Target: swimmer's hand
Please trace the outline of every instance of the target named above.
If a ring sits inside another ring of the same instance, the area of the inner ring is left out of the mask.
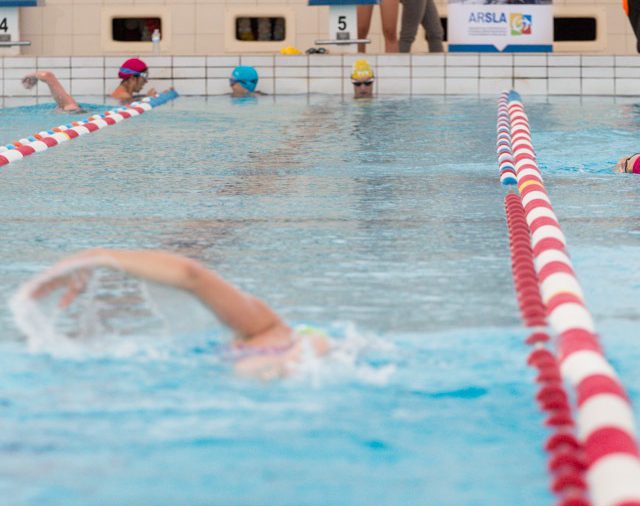
[[[29,74],[22,79],[22,84],[27,90],[31,89],[37,84],[38,80],[38,79],[35,74]]]
[[[62,309],[68,307],[76,298],[79,294],[83,293],[91,276],[90,272],[86,268],[68,273],[64,273],[52,279],[42,283],[34,290],[31,293],[31,297],[37,299],[45,296],[55,290],[61,288],[65,289],[65,291],[58,301],[58,307]]]
[[[148,90],[147,95],[148,96],[154,96],[158,95],[157,91],[154,89],[156,88],[152,88]]]

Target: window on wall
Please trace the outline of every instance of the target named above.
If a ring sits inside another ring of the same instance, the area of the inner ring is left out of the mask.
[[[112,18],[112,38],[114,41],[131,42],[151,42],[152,35],[155,29],[159,30],[162,38],[162,25],[161,18],[157,17],[122,17]]]
[[[595,41],[597,36],[597,22],[595,18],[591,17],[554,17],[554,41]]]
[[[241,41],[263,41],[268,42],[281,41],[285,40],[286,34],[286,25],[284,17],[236,17],[236,40]]]

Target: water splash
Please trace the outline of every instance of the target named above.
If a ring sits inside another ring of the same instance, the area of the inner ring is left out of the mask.
[[[308,381],[316,388],[329,383],[354,381],[360,383],[378,386],[386,386],[396,371],[396,366],[393,362],[396,350],[394,344],[375,335],[356,328],[355,324],[349,322],[341,324],[334,324],[327,328],[328,333],[333,336],[331,350],[328,356],[319,358],[309,349],[304,353],[301,363],[296,367],[294,377]]]
[[[124,273],[112,262],[94,258],[73,260],[47,270],[21,286],[9,303],[16,325],[26,337],[29,351],[33,353],[45,353],[60,357],[80,359],[93,356],[127,357],[144,356],[157,359],[169,356],[173,350],[171,336],[177,335],[174,331],[187,321],[194,328],[199,319],[195,317],[200,307],[179,290],[155,285]],[[185,311],[187,303],[190,309]]]

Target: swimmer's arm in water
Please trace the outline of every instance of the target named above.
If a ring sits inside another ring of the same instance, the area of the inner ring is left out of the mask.
[[[49,71],[39,71],[27,75],[22,79],[23,86],[27,89],[33,88],[37,83],[37,81],[41,81],[47,84],[51,92],[53,98],[56,102],[59,108],[65,111],[70,111],[80,109],[80,108],[76,101],[67,92],[54,74]]]
[[[103,259],[111,264],[115,262],[123,271],[148,280],[173,286],[191,292],[213,311],[220,320],[242,337],[249,338],[286,325],[281,319],[267,304],[250,294],[245,293],[215,273],[194,260],[161,251],[147,251],[92,249],[73,256],[68,260],[93,257],[97,259]]]

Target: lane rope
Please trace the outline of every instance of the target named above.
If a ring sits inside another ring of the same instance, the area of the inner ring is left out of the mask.
[[[560,431],[551,436],[546,446],[551,452],[549,467],[562,470],[560,477],[567,477],[563,482],[554,481],[553,490],[561,495],[562,506],[582,506],[590,503],[596,506],[640,506],[640,461],[633,414],[628,397],[616,373],[605,357],[567,250],[565,239],[545,188],[535,155],[527,115],[519,95],[513,91],[502,94],[499,101],[497,150],[502,184],[517,185],[520,196],[511,193],[505,200],[510,228],[512,262],[519,264],[514,270],[520,307],[527,326],[541,326],[547,322],[557,337],[557,355],[542,347],[550,338],[543,332],[535,332],[526,340],[535,347],[528,361],[540,370],[537,380],[544,384],[537,396],[558,418]],[[557,375],[558,371],[561,379],[573,387],[576,406],[576,436],[569,430],[573,424],[568,398]],[[588,499],[582,493],[581,477],[585,470]],[[527,258],[533,259],[534,273],[529,268]],[[540,303],[546,312],[546,321],[540,309]],[[552,451],[554,446],[562,452]]]
[[[547,464],[551,479],[550,489],[559,497],[559,506],[589,506],[586,492],[584,451],[575,435],[574,426],[568,395],[563,384],[558,361],[548,347],[550,339],[547,329],[546,311],[538,286],[538,276],[535,270],[530,231],[519,195],[511,192],[504,199],[510,246],[512,273],[520,313],[524,324],[531,332],[524,342],[532,347],[526,363],[538,370],[535,380],[539,387],[536,396],[539,408],[548,415],[544,424],[551,428],[552,433],[544,444],[549,458]],[[512,142],[507,95],[503,93],[498,100],[497,151],[501,182],[506,185],[517,184],[511,146]]]
[[[139,101],[98,114],[93,115],[86,119],[55,127],[49,130],[40,132],[14,142],[5,146],[0,146],[0,167],[22,159],[27,156],[43,151],[86,134],[95,132],[105,127],[119,123],[124,120],[137,116],[176,98],[180,95],[174,90],[169,90],[152,97],[146,97]]]

